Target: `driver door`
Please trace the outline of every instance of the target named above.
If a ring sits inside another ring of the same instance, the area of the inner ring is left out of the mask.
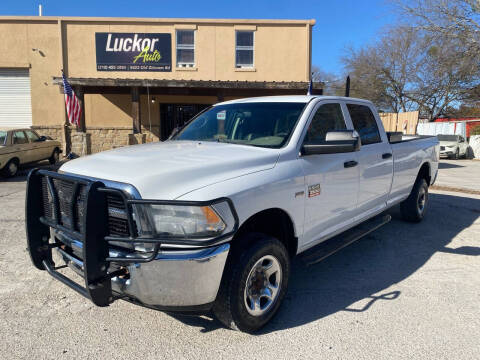
[[[304,173],[306,186],[305,191],[305,222],[304,231],[305,243],[304,248],[310,247],[324,240],[329,235],[347,226],[351,223],[356,215],[357,200],[359,187],[358,151],[348,153],[319,154],[311,155],[301,155],[300,160]],[[338,102],[323,103],[319,104],[313,112],[304,139],[310,143],[325,141],[327,131],[353,129],[351,123],[347,123],[344,115],[346,111],[345,106]]]

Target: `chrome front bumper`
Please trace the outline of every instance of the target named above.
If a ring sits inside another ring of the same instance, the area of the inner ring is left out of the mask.
[[[133,264],[127,266],[131,279],[124,279],[117,277],[112,279],[112,290],[121,295],[126,295],[147,305],[161,307],[192,307],[212,303],[216,298],[230,246],[226,243],[215,247],[198,250],[184,251],[161,251],[153,262]]]
[[[160,251],[154,261],[143,263],[119,264],[128,268],[129,278],[121,277],[115,277],[111,279],[112,292],[119,297],[144,305],[165,310],[173,309],[192,308],[213,303],[217,295],[230,246],[228,242],[214,247],[184,251]],[[66,264],[79,274],[83,274],[83,264],[60,249],[56,249],[58,254],[62,257]],[[116,250],[110,250],[110,257],[125,256],[125,254]]]

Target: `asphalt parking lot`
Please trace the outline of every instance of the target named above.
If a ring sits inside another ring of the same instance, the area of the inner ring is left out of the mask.
[[[33,269],[25,249],[24,217],[25,177],[20,177],[0,183],[0,331],[3,335],[0,344],[0,353],[3,359],[21,358],[62,359],[76,358],[107,359],[143,358],[148,359],[170,358],[181,359],[216,358],[269,359],[311,358],[354,359],[479,359],[480,348],[480,195],[435,190],[431,191],[429,212],[425,221],[419,224],[408,224],[401,221],[397,209],[391,211],[394,221],[315,266],[307,267],[297,260],[294,265],[289,291],[279,314],[266,328],[254,336],[228,330],[209,317],[187,317],[173,316],[118,301],[108,308],[98,308],[43,272]],[[442,165],[438,183],[456,180],[451,179],[467,169]],[[472,161],[442,161],[442,163],[469,167]],[[468,174],[477,178],[476,190],[480,190],[480,173]]]

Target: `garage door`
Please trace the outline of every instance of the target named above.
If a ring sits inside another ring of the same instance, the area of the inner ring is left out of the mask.
[[[32,124],[31,101],[29,69],[4,69],[0,68],[0,127],[30,127]]]

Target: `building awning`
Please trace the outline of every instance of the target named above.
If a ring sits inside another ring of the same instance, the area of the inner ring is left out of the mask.
[[[188,80],[152,79],[110,78],[68,78],[69,83],[75,87],[82,87],[84,93],[129,92],[131,87],[144,88],[150,88],[150,93],[158,93],[189,94],[193,95],[197,92],[204,94],[209,93],[216,94],[220,92],[226,95],[244,94],[246,90],[257,93],[288,94],[306,94],[308,87],[308,82],[245,81],[222,81]],[[53,77],[53,83],[62,86],[62,77]],[[313,89],[319,91],[322,89],[322,83],[317,82],[313,84]]]

